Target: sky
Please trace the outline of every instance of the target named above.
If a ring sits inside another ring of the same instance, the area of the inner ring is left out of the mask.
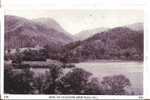
[[[51,18],[55,20],[68,32],[72,34],[75,34],[80,32],[80,31],[97,28],[102,27],[110,28],[120,26],[131,24],[139,22],[144,22],[144,14],[143,10],[129,10],[131,9],[125,10],[106,10],[102,9],[92,10],[72,10],[74,9],[67,10],[63,9],[63,10],[56,9],[58,10],[46,10],[48,9],[42,10],[25,10],[21,9],[19,10],[6,10],[5,13],[7,15],[14,15],[27,18],[29,19],[40,18]]]

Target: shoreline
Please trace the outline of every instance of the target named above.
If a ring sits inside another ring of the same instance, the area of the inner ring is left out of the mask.
[[[94,60],[88,60],[81,62],[78,63],[86,63],[84,62],[92,63],[101,62],[105,63],[116,62],[133,62],[144,63],[144,61],[140,61],[132,60],[111,60],[101,59],[98,59]]]

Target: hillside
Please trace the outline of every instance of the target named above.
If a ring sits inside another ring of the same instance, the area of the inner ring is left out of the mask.
[[[69,45],[66,46],[66,50],[67,52],[63,55],[65,55],[64,58],[68,59],[66,60],[71,62],[78,61],[83,61],[89,59],[93,59],[91,60],[98,59],[103,59],[122,60],[143,60],[143,32],[141,31],[134,31],[128,28],[124,27],[115,27],[117,28],[110,29],[107,31],[103,31],[105,32],[98,33],[91,37],[83,41],[78,42],[74,43],[74,48],[71,43],[70,47]]]
[[[5,48],[7,49],[27,47],[33,47],[37,45],[42,46],[48,45],[52,47],[59,46],[61,46],[69,43],[73,41],[73,39],[70,34],[66,32],[57,22],[52,19],[37,19],[31,20],[20,17],[7,15],[5,17]]]
[[[107,28],[94,28],[96,29],[86,30],[82,31],[76,34],[75,35],[76,38],[80,40],[84,40],[96,34],[97,33],[98,33],[108,30]]]
[[[135,24],[126,25],[126,27],[132,30],[137,31],[143,31],[144,30],[144,26],[143,23],[133,23]]]
[[[100,28],[91,29],[87,30],[84,30],[76,34],[75,33],[75,37],[79,40],[81,40],[81,41],[93,36],[94,35],[97,33],[100,33],[108,30],[109,28],[100,27]],[[123,26],[121,27],[125,27],[130,29],[134,31],[143,31],[144,30],[144,26],[143,23],[134,23],[132,24],[131,24]]]
[[[46,28],[51,28],[63,33],[64,33],[69,37],[73,39],[74,39],[74,36],[69,33],[62,28],[59,24],[59,23],[54,20],[55,19],[49,18],[36,18],[38,19],[34,19],[32,20],[40,25],[45,27]]]

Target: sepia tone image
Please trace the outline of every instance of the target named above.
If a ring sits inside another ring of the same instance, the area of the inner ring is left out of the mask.
[[[69,10],[6,10],[5,12],[4,57],[4,94],[38,94],[81,95],[143,95],[143,72],[144,40],[144,14],[143,10],[134,10],[130,9],[126,10],[104,10],[100,9],[94,10],[73,10]]]

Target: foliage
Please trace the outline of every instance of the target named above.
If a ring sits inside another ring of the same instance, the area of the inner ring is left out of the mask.
[[[16,49],[16,52],[14,56],[13,57],[13,63],[20,64],[21,64],[23,56],[20,51],[20,49]]]
[[[143,32],[141,31],[134,31],[128,28],[122,27],[118,27],[116,28],[110,29],[110,30],[95,34],[95,35],[83,41],[79,42],[75,42],[74,45],[69,48],[69,43],[66,47],[66,52],[64,52],[64,57],[66,61],[71,62],[80,62],[89,59],[93,60],[96,59],[102,59],[121,60],[143,60]],[[70,44],[71,46],[72,44],[72,43]]]
[[[73,69],[73,70],[69,72],[58,81],[58,92],[59,90],[61,94],[101,94],[101,91],[98,85],[99,85],[97,81],[98,80],[93,80],[89,82],[89,79],[92,74],[80,68],[77,68]]]
[[[45,88],[43,93],[48,94],[57,94],[56,87],[57,89],[56,83],[57,85],[57,79],[59,79],[63,74],[62,69],[63,68],[58,66],[52,65],[54,66],[50,66],[49,71],[49,72],[46,77],[46,82],[45,87],[47,88]]]
[[[13,87],[14,83],[13,78],[14,74],[13,76],[12,68],[10,67],[6,68],[5,67],[4,74],[4,89],[5,91],[3,92],[8,93],[13,93],[14,92]],[[6,67],[7,67],[7,66],[6,65]]]
[[[97,77],[94,77],[90,79],[87,84],[85,90],[86,95],[103,95],[104,93],[104,92],[100,83],[101,82],[99,82]]]
[[[101,83],[102,83],[104,90],[104,94],[111,95],[125,95],[126,93],[126,92],[125,88],[131,85],[130,82],[130,80],[123,75],[115,75],[113,76],[109,76],[103,77],[103,79]]]
[[[13,69],[12,69],[8,68],[10,69],[5,69],[4,74],[4,87],[5,93],[20,94],[31,94],[33,89],[32,84],[33,86],[33,74],[30,70],[29,72],[29,69],[24,69],[23,71],[19,72],[14,72]]]
[[[34,50],[29,49],[25,50],[22,54],[23,54],[23,60],[26,61],[45,61],[46,59],[47,57],[48,59],[48,51],[46,49]]]
[[[5,93],[16,94],[67,94],[86,95],[124,95],[128,94],[125,88],[131,85],[129,79],[127,78],[123,75],[119,75],[109,76],[103,77],[103,80],[100,82],[98,78],[99,77],[93,77],[91,73],[84,70],[80,68],[72,68],[68,73],[64,74],[63,73],[63,68],[58,66],[52,65],[54,66],[50,66],[49,71],[48,71],[44,74],[40,74],[36,76],[35,76],[33,72],[28,69],[23,69],[19,71],[18,71],[12,67],[6,67],[4,73],[4,91]]]

